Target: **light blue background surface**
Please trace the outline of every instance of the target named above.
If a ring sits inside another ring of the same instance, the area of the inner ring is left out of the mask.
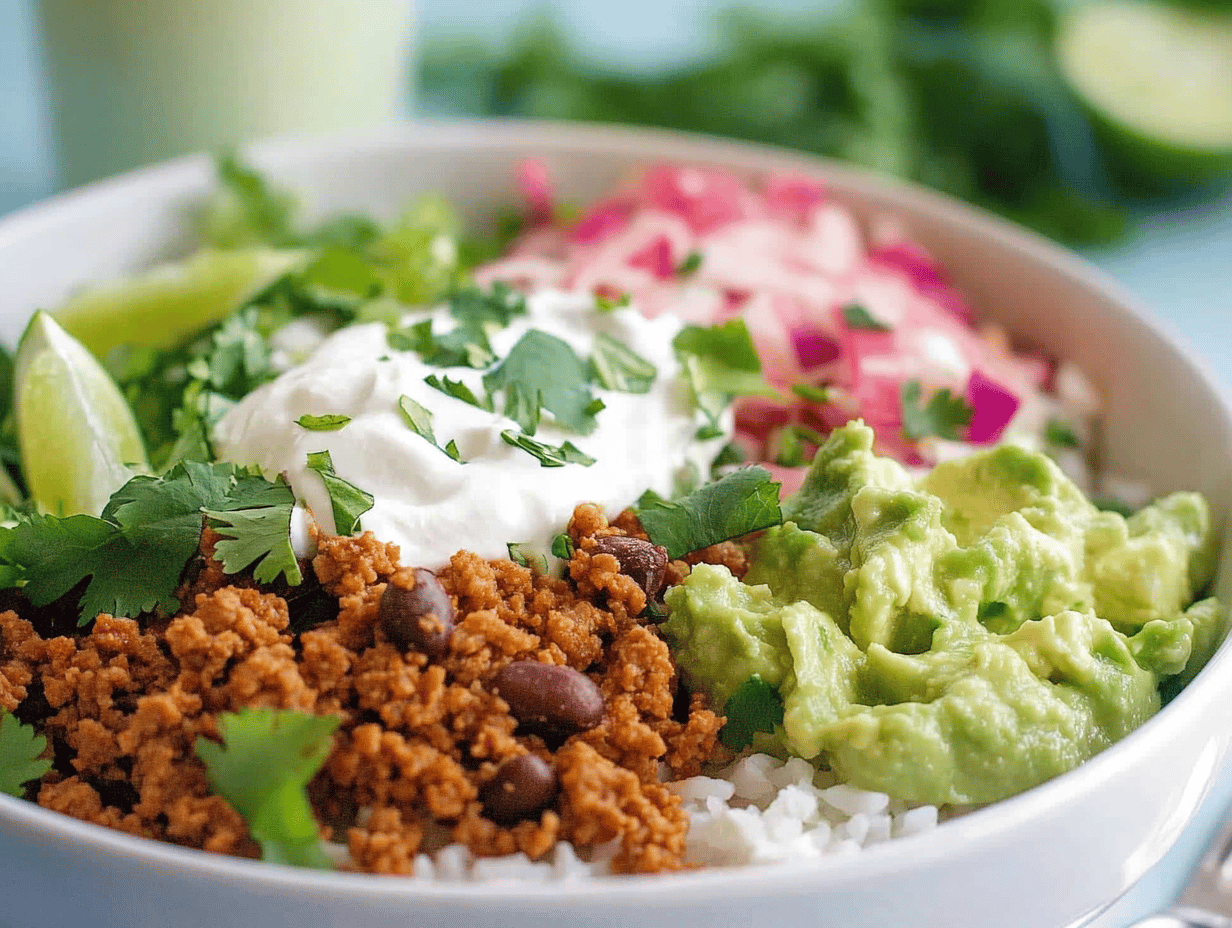
[[[1165,319],[1232,392],[1232,195],[1191,202],[1137,220],[1130,239],[1114,248],[1088,251],[1085,255],[1114,276]],[[552,6],[560,22],[573,31],[591,57],[636,69],[652,68],[701,54],[714,39],[708,17],[723,4],[709,0],[559,0]],[[0,0],[0,215],[53,192],[53,170],[42,118],[43,100],[27,0]],[[1232,799],[1232,771],[1214,788],[1201,818],[1154,872],[1095,924],[1102,928],[1114,928],[1164,902],[1177,879],[1197,858],[1220,812]],[[492,37],[505,35],[524,13],[538,5],[533,0],[419,0],[420,36],[480,33]],[[826,5],[805,0],[776,0],[775,9],[808,9]]]

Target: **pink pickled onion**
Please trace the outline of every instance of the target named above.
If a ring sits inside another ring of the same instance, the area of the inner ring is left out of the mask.
[[[628,258],[628,264],[632,267],[647,270],[660,280],[667,280],[676,275],[676,264],[673,259],[671,243],[666,235],[658,235],[645,246]]]
[[[811,217],[813,212],[825,199],[824,188],[818,183],[807,178],[789,175],[773,175],[766,180],[763,186],[763,192],[767,209],[771,215],[786,218],[801,225],[807,223]]]
[[[965,398],[974,411],[967,431],[966,440],[974,444],[992,444],[996,442],[1021,405],[1018,397],[1001,385],[985,376],[977,369],[972,372],[966,387]]]
[[[551,220],[554,210],[554,196],[550,177],[546,166],[543,161],[533,158],[524,158],[517,164],[515,181],[518,190],[526,204],[534,222],[546,222]]]
[[[807,369],[831,362],[840,357],[842,350],[840,343],[829,335],[816,329],[804,327],[798,327],[791,330],[790,337],[801,368]]]
[[[959,293],[948,283],[934,259],[922,246],[908,241],[900,241],[871,249],[868,253],[869,264],[898,272],[907,279],[918,293],[932,300],[966,325],[972,325],[973,316],[969,306]]]
[[[744,211],[741,205],[743,186],[735,176],[727,172],[669,165],[662,165],[649,169],[643,181],[643,189],[649,204],[682,216],[696,234],[702,234],[743,217]]]
[[[628,224],[637,204],[633,199],[626,197],[612,197],[600,201],[591,207],[568,232],[568,240],[574,244],[583,245],[596,244],[621,230]]]

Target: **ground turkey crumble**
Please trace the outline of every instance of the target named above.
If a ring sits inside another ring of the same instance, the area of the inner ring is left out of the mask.
[[[661,778],[694,776],[714,753],[722,721],[700,697],[683,694],[665,642],[643,616],[648,597],[612,554],[595,552],[595,538],[641,531],[626,513],[610,525],[597,506],[581,505],[568,526],[575,548],[564,579],[545,577],[511,561],[486,561],[462,551],[436,574],[455,608],[456,626],[439,658],[389,642],[377,617],[386,584],[413,586],[415,568],[398,565],[396,548],[371,537],[322,538],[314,561],[315,592],[264,589],[223,573],[213,558],[210,531],[180,601],[193,605],[175,617],[141,622],[99,615],[87,634],[52,636],[64,623],[21,603],[0,614],[0,706],[46,734],[54,766],[26,795],[47,808],[125,832],[225,854],[258,857],[259,849],[238,812],[208,789],[205,768],[192,748],[198,736],[218,739],[218,714],[250,706],[337,715],[341,720],[326,762],[308,789],[324,838],[347,844],[352,867],[376,873],[411,873],[416,854],[454,840],[481,856],[521,852],[538,860],[564,839],[581,849],[619,839],[614,871],[654,872],[681,868],[688,820]],[[602,722],[554,743],[521,731],[505,700],[491,691],[494,676],[518,659],[566,666],[585,673],[603,693]],[[520,822],[501,824],[486,816],[480,794],[503,762],[531,752],[554,767],[559,788],[551,806]],[[736,546],[718,546],[700,556],[744,571]],[[681,580],[689,566],[677,561],[667,567],[668,583]]]

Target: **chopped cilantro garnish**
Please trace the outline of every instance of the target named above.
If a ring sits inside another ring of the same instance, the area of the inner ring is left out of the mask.
[[[273,583],[280,573],[285,575],[289,584],[298,585],[303,579],[290,539],[290,527],[292,508],[282,505],[229,511],[203,510],[214,521],[213,528],[223,538],[215,544],[215,556],[223,565],[224,573],[233,574],[255,563],[253,578],[260,583]]]
[[[1076,448],[1080,447],[1080,440],[1071,426],[1063,420],[1056,418],[1050,418],[1046,424],[1044,433],[1045,441],[1057,447]]]
[[[387,343],[391,349],[418,353],[426,365],[441,367],[465,366],[480,369],[486,368],[496,359],[485,331],[481,325],[459,324],[449,331],[439,335],[433,333],[433,320],[427,319],[416,323],[405,329],[391,329],[387,335]]]
[[[728,442],[720,450],[711,463],[711,480],[716,479],[723,468],[742,463],[745,459],[745,455],[742,449],[734,443]]]
[[[588,366],[564,340],[537,329],[529,329],[518,341],[503,360],[483,377],[484,388],[490,393],[515,388],[524,392],[526,398],[534,397],[538,392],[540,405],[554,416],[557,423],[568,430],[581,434],[590,434],[597,426],[592,405],[595,399],[589,388],[590,372]]]
[[[568,441],[559,446],[553,446],[536,440],[524,434],[507,429],[501,432],[502,439],[508,444],[523,449],[539,460],[542,467],[557,467],[572,463],[589,466],[595,463],[595,459],[586,454]]]
[[[828,392],[825,387],[800,382],[792,385],[790,389],[793,394],[809,402],[821,404],[828,403],[829,399]]]
[[[542,406],[542,392],[537,390],[532,394],[522,383],[512,382],[505,390],[505,403],[503,411],[505,416],[517,422],[523,433],[533,436],[538,428]]]
[[[199,735],[194,748],[205,765],[210,788],[234,807],[246,821],[253,838],[260,843],[264,860],[299,866],[330,869],[330,864],[320,845],[319,831],[305,788],[327,758],[339,720],[336,716],[314,716],[295,711],[245,707],[234,713],[222,713],[217,717],[221,746]]]
[[[567,533],[560,533],[554,537],[551,547],[551,552],[554,556],[563,560],[567,560],[571,558],[574,552],[574,544],[572,539]]]
[[[850,328],[855,329],[883,332],[892,331],[892,326],[874,317],[862,304],[852,303],[843,307],[842,312],[844,320]]]
[[[745,395],[777,396],[762,377],[760,360],[743,319],[734,319],[725,323],[708,327],[690,325],[683,328],[672,342],[692,387],[699,406],[714,421],[733,397]]]
[[[526,544],[509,542],[507,546],[508,554],[510,560],[540,575],[546,575],[548,571],[548,564],[546,556],[542,553],[535,550]]]
[[[483,410],[492,411],[492,405],[490,397],[485,396],[483,400],[479,399],[467,384],[461,381],[453,381],[447,377],[439,378],[434,374],[425,377],[425,383],[443,393]]]
[[[783,704],[778,692],[755,673],[736,689],[727,702],[723,710],[726,722],[720,733],[721,742],[731,750],[740,751],[752,744],[755,732],[772,733],[776,725],[782,723],[784,712]]]
[[[226,572],[234,572],[265,557],[273,560],[260,566],[267,576],[276,564],[285,569],[295,561],[271,527],[276,521],[288,525],[295,496],[283,482],[272,483],[253,472],[231,465],[183,461],[162,477],[136,476],[114,493],[100,517],[77,515],[64,518],[33,513],[22,516],[13,528],[0,528],[0,557],[15,569],[8,575],[24,578],[26,595],[36,607],[49,604],[89,578],[78,604],[80,625],[85,625],[100,613],[134,617],[161,609],[173,613],[179,606],[175,593],[185,566],[198,550],[205,515],[228,521],[236,511],[245,513],[229,524],[233,545],[224,545],[219,554]],[[297,567],[287,582],[298,583]]]
[[[812,445],[815,450],[824,443],[824,437],[812,429],[797,425],[783,427],[778,434],[778,449],[775,459],[776,464],[786,467],[798,467],[809,463],[812,459],[812,455],[806,452],[806,445]]]
[[[51,768],[51,760],[40,758],[46,748],[46,738],[36,732],[32,726],[24,725],[4,710],[0,708],[0,791],[19,798],[24,795],[24,784],[42,777]]]
[[[759,465],[732,472],[678,500],[669,501],[652,493],[643,494],[636,507],[637,514],[651,541],[666,548],[670,558],[678,558],[693,551],[781,523],[782,519],[778,496],[779,484],[773,482],[770,473]]]
[[[706,441],[717,438],[722,437],[725,433],[724,429],[715,423],[709,423],[698,428],[694,436],[697,441]]]
[[[631,296],[627,293],[622,293],[615,297],[600,293],[595,293],[596,309],[600,312],[611,312],[617,309],[628,307],[631,303]]]
[[[1136,510],[1126,502],[1116,497],[1108,496],[1096,497],[1092,499],[1092,503],[1101,511],[1113,512],[1121,515],[1127,518],[1133,515]]]
[[[624,343],[606,333],[599,333],[594,340],[594,351],[591,358],[591,367],[597,382],[606,389],[635,394],[644,394],[649,392],[657,374],[655,366],[635,352]]]
[[[973,414],[972,407],[961,397],[956,397],[947,389],[940,389],[933,394],[926,405],[920,404],[921,386],[918,380],[911,380],[903,383],[900,390],[902,414],[902,432],[907,439],[916,440],[929,436],[958,441],[961,437],[958,430],[969,425]]]
[[[703,254],[699,251],[692,251],[683,259],[677,270],[677,276],[687,276],[696,272],[701,266],[703,259]]]
[[[343,414],[310,415],[306,414],[301,416],[296,420],[297,424],[309,431],[335,431],[340,429],[351,421],[351,417]]]
[[[330,453],[326,451],[308,453],[307,466],[321,475],[330,499],[336,530],[339,535],[351,535],[361,530],[360,517],[374,506],[374,499],[372,495],[337,476],[334,470]]]
[[[526,305],[524,297],[502,282],[497,282],[486,292],[474,287],[454,291],[448,298],[449,313],[461,324],[481,326],[491,324],[501,327],[507,326],[513,318],[526,313]]]
[[[433,413],[407,395],[402,395],[399,400],[399,408],[406,422],[411,429],[435,447],[457,462],[463,463],[455,441],[451,440],[443,448],[437,441],[432,425]]]

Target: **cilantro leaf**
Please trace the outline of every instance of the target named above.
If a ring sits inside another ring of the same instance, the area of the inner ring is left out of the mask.
[[[293,502],[285,505],[227,511],[205,510],[205,514],[215,521],[214,530],[224,537],[215,544],[215,557],[222,563],[225,574],[236,573],[255,563],[254,579],[260,583],[273,583],[280,573],[285,575],[289,585],[296,586],[302,582],[302,575],[290,539],[290,528]]]
[[[408,329],[391,329],[387,336],[387,343],[391,349],[418,353],[426,365],[441,367],[456,367],[461,366],[483,369],[488,367],[496,358],[483,327],[477,325],[459,324],[448,332],[438,335],[433,333],[433,320],[427,319],[413,324]]]
[[[505,328],[514,317],[526,314],[526,305],[524,297],[504,283],[498,281],[486,292],[476,287],[455,290],[448,298],[449,313],[461,324],[480,326],[490,323]]]
[[[668,501],[652,493],[643,494],[636,506],[637,514],[651,541],[666,548],[669,556],[674,559],[699,549],[781,523],[782,517],[778,499],[779,487],[765,468],[754,466],[734,471],[678,500]]]
[[[610,295],[600,292],[596,292],[595,296],[596,308],[598,312],[605,313],[612,312],[618,309],[627,307],[631,305],[631,296],[627,293],[621,293],[615,296]]]
[[[329,870],[330,865],[319,843],[319,829],[304,788],[323,764],[332,746],[332,735],[339,723],[338,717],[307,715],[296,711],[244,707],[237,713],[222,713],[217,717],[222,746],[200,735],[195,742],[196,753],[205,765],[210,788],[234,807],[243,816],[254,839],[260,843],[264,860]]]
[[[509,542],[507,546],[508,556],[510,560],[540,575],[548,575],[548,564],[546,556],[528,544]]]
[[[784,426],[778,433],[777,438],[778,447],[774,463],[786,467],[798,467],[809,463],[814,455],[807,452],[806,445],[812,445],[814,451],[824,443],[825,439],[813,429],[797,425]]]
[[[509,430],[503,430],[500,435],[506,443],[525,450],[537,459],[542,467],[557,467],[572,463],[590,466],[595,463],[595,459],[586,454],[568,441],[559,446],[553,446],[536,440],[525,434]]]
[[[808,402],[823,404],[829,402],[829,397],[828,392],[825,387],[817,386],[811,384],[800,382],[792,385],[790,389],[793,394]]]
[[[571,537],[565,533],[560,533],[554,537],[551,546],[551,552],[554,556],[563,560],[569,560],[573,555],[575,547]]]
[[[1044,435],[1046,442],[1058,447],[1075,448],[1080,447],[1081,442],[1073,428],[1064,420],[1057,418],[1050,418],[1045,425]]]
[[[917,379],[903,382],[900,389],[902,416],[902,432],[907,439],[916,440],[929,436],[958,441],[961,437],[958,430],[969,425],[974,411],[964,398],[954,396],[949,389],[940,389],[933,394],[926,405],[920,404],[921,386]]]
[[[581,434],[591,434],[597,425],[592,405],[595,399],[589,388],[590,370],[565,340],[536,329],[530,329],[520,338],[500,364],[484,375],[482,384],[489,393],[512,389],[523,391],[526,398],[540,394],[539,403],[552,414],[562,427]]]
[[[685,326],[672,341],[700,408],[711,420],[716,419],[733,397],[747,395],[778,396],[762,377],[760,360],[743,319],[735,319],[708,327],[693,325]]]
[[[445,447],[440,446],[435,436],[432,425],[433,413],[407,395],[402,395],[399,400],[399,409],[408,425],[413,431],[454,460],[463,463],[455,443],[452,439]]]
[[[492,405],[490,397],[485,396],[484,400],[480,400],[466,383],[459,381],[453,381],[447,377],[439,378],[434,373],[424,378],[425,383],[443,393],[454,398],[486,411],[492,411]]]
[[[310,452],[307,457],[307,466],[320,474],[330,498],[335,527],[339,535],[351,535],[361,530],[360,517],[374,506],[374,499],[372,495],[356,487],[336,474],[333,467],[332,458],[328,450],[317,452]]]
[[[690,275],[694,273],[700,268],[703,261],[703,254],[699,251],[692,251],[681,262],[676,271],[677,275],[682,277]]]
[[[42,777],[51,768],[51,760],[39,758],[46,748],[46,738],[35,731],[32,726],[24,725],[4,710],[0,708],[0,791],[20,799],[24,793],[24,784]]]
[[[845,322],[852,329],[866,330],[880,332],[889,332],[893,330],[891,326],[874,317],[862,304],[852,303],[843,307],[841,312]]]
[[[623,342],[605,333],[599,333],[594,340],[594,351],[590,363],[596,381],[606,389],[634,394],[644,394],[649,392],[657,374],[655,366],[632,350]]]
[[[772,733],[776,725],[782,723],[784,712],[783,704],[778,692],[755,673],[737,688],[727,702],[723,711],[726,721],[720,733],[720,739],[725,746],[734,751],[739,751],[751,745],[756,732]]]
[[[292,240],[291,218],[295,202],[287,194],[270,188],[260,174],[245,165],[233,154],[224,154],[217,159],[215,165],[218,187],[201,218],[199,232],[208,245],[220,248],[233,248],[256,244],[285,245]]]
[[[299,417],[295,422],[303,428],[310,431],[335,431],[340,429],[350,422],[352,417],[342,414],[327,414],[318,416],[306,414]]]

